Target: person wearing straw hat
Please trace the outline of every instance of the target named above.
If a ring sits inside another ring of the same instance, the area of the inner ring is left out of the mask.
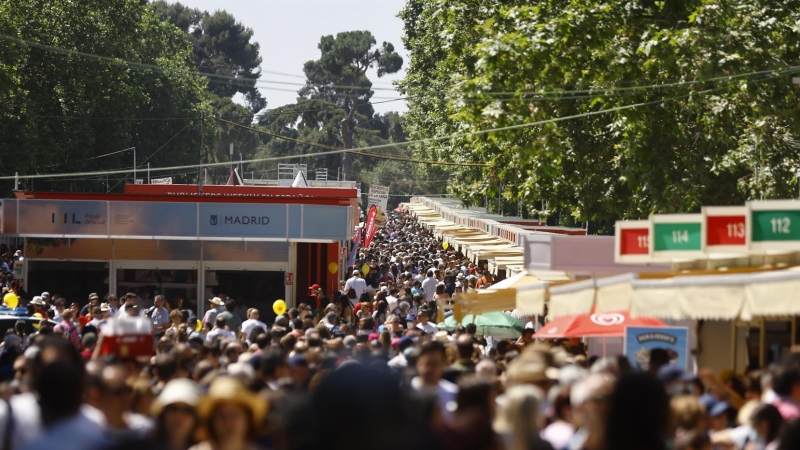
[[[198,410],[201,424],[201,434],[205,439],[189,450],[256,450],[261,448],[254,444],[254,439],[259,435],[264,418],[267,411],[267,401],[251,392],[238,380],[229,376],[220,376],[211,383],[207,395],[201,399]]]
[[[200,401],[200,389],[194,381],[182,377],[168,382],[153,403],[151,408],[152,416],[156,420],[155,437],[168,450],[184,450],[194,443],[194,437],[198,426],[197,407]]]
[[[213,326],[216,320],[217,315],[223,311],[224,311],[223,302],[220,297],[213,297],[209,302],[212,306],[205,314],[202,321],[203,324],[210,324]]]

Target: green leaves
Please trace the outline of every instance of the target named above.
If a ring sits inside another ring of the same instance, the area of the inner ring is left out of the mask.
[[[4,156],[5,173],[36,174],[131,167],[131,153],[121,153],[100,159],[89,158],[129,147],[137,147],[140,163],[146,159],[155,165],[174,165],[196,162],[197,134],[185,131],[195,129],[189,119],[197,117],[204,104],[206,80],[195,73],[190,65],[191,48],[183,33],[174,26],[161,22],[148,6],[139,0],[85,1],[0,0],[0,35],[41,44],[32,46],[6,41],[0,47],[0,100],[3,106],[0,116],[0,150]],[[62,190],[75,188],[107,190],[119,181],[97,178],[63,181],[36,181],[36,188]]]
[[[409,98],[408,128],[411,138],[433,137],[468,129],[494,129],[577,115],[582,118],[493,133],[489,136],[445,140],[416,151],[491,163],[483,172],[462,174],[455,190],[467,203],[501,188],[504,199],[523,202],[530,211],[546,202],[550,209],[573,215],[578,220],[607,221],[619,218],[643,218],[653,212],[690,212],[703,205],[738,204],[751,197],[781,198],[793,196],[797,189],[791,174],[798,155],[796,131],[800,129],[796,88],[791,85],[791,75],[769,72],[797,65],[799,9],[791,5],[771,7],[765,1],[737,0],[722,3],[705,0],[633,3],[578,0],[550,0],[531,5],[521,2],[478,2],[467,0],[440,0],[429,2],[409,1],[402,15],[406,25],[406,46],[412,54],[407,77],[401,84]],[[641,103],[649,105],[598,115],[586,114]],[[745,73],[752,74],[730,81],[721,77]],[[752,150],[754,139],[761,143],[758,158]],[[437,37],[447,34],[448,45],[442,46]]]

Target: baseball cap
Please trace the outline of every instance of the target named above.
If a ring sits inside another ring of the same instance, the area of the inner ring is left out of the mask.
[[[296,354],[288,359],[287,364],[291,369],[291,367],[302,366],[308,366],[308,361],[304,355],[300,354]]]
[[[46,291],[41,294],[42,299],[43,298],[50,298],[51,294],[48,292]]]
[[[316,290],[320,288],[321,287],[317,284],[313,284],[313,285],[309,287],[309,289]]]
[[[89,296],[89,300],[99,299],[99,297],[97,293],[91,293]]]

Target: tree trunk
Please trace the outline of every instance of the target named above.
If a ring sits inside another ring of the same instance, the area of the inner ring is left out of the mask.
[[[344,147],[344,149],[349,149],[353,148],[353,133],[350,125],[353,117],[358,106],[358,98],[356,97],[348,114],[342,121],[342,136]],[[342,155],[342,181],[346,180],[349,174],[354,181],[356,177],[351,174],[351,156],[349,152],[344,152]]]

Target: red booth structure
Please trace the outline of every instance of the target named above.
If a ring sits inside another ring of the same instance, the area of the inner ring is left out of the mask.
[[[157,294],[180,298],[201,315],[213,296],[223,293],[233,298],[242,297],[248,307],[257,307],[265,318],[271,315],[271,303],[281,297],[290,307],[307,300],[308,287],[318,283],[327,294],[336,290],[348,243],[358,219],[357,190],[348,188],[310,187],[159,185],[125,185],[124,193],[16,192],[14,199],[4,199],[2,206],[2,236],[25,238],[24,280],[27,292],[56,291],[70,300],[85,302],[89,292],[123,294],[131,290],[149,298]]]

